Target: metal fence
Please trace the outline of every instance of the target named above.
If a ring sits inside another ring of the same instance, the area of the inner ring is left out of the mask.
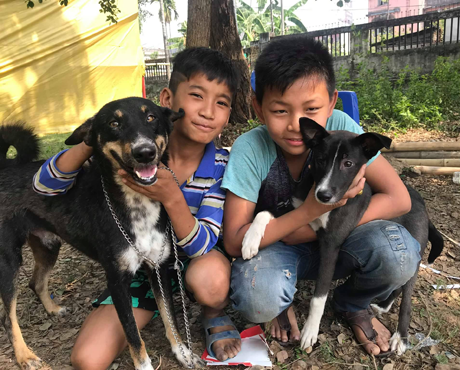
[[[165,81],[168,79],[167,74],[167,64],[164,59],[157,59],[153,60],[145,60],[145,79],[146,83],[150,83],[156,81]],[[171,65],[171,72],[172,70],[172,63]]]

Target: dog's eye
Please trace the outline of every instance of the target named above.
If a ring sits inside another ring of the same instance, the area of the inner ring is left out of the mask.
[[[119,126],[119,122],[118,122],[115,120],[111,121],[110,120],[109,126],[110,124],[110,127],[114,128],[118,128]]]
[[[344,163],[344,167],[348,168],[353,166],[353,162],[348,160],[349,161],[345,161]]]
[[[147,116],[147,122],[149,122],[149,123],[154,121],[155,117],[154,116],[150,114],[150,115]]]

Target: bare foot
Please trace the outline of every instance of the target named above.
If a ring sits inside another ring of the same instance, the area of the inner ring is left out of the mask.
[[[241,339],[223,339],[217,341],[212,344],[212,349],[216,357],[220,361],[224,361],[229,358],[233,358],[240,352],[241,348]],[[236,328],[232,326],[223,326],[219,327],[215,327],[210,329],[211,334],[219,333],[225,331],[229,330],[233,330]],[[221,315],[215,317],[219,317],[225,315],[225,314],[222,310]]]
[[[292,306],[288,310],[287,315],[288,313],[288,318],[291,326],[290,335],[290,339],[288,336],[288,332],[284,330],[281,330],[279,323],[277,318],[271,321],[271,326],[270,333],[272,337],[280,341],[285,343],[289,341],[300,341],[300,333],[297,322],[296,318],[295,313]]]
[[[375,355],[388,351],[390,347],[389,345],[389,341],[391,337],[391,333],[389,331],[379,320],[374,317],[372,320],[373,327],[377,334],[375,341],[376,343],[369,341],[362,330],[357,326],[355,324],[352,328],[358,342],[362,345],[364,349],[368,354]]]

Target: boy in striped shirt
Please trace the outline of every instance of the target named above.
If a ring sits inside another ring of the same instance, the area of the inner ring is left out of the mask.
[[[235,327],[223,310],[227,304],[230,284],[230,261],[218,244],[220,237],[225,191],[220,187],[228,157],[226,150],[216,148],[213,142],[228,122],[231,111],[231,106],[238,83],[236,71],[230,60],[219,52],[206,48],[193,48],[179,53],[174,60],[174,68],[168,88],[163,89],[160,95],[160,105],[178,111],[181,107],[185,112],[185,116],[174,123],[174,128],[169,141],[169,166],[175,173],[181,185],[179,190],[171,173],[160,169],[157,174],[158,181],[154,185],[147,187],[138,186],[126,173],[121,172],[124,182],[133,189],[163,204],[171,220],[176,236],[177,245],[188,258],[186,264],[185,284],[188,290],[203,308],[203,325],[206,331],[206,342],[209,353],[222,361],[235,356],[240,351],[240,337]],[[109,291],[105,291],[94,303],[97,308],[85,320],[72,352],[71,363],[77,369],[106,369],[126,346],[124,333],[111,299]],[[50,196],[65,194],[75,184],[80,167],[91,157],[92,148],[81,143],[48,159],[34,177],[33,185],[36,192]],[[146,275],[140,270],[132,280],[131,289],[134,315],[139,329],[143,328],[156,313],[157,308]]]

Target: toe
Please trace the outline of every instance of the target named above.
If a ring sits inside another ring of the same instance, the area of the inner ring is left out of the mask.
[[[281,330],[281,338],[282,342],[288,342],[288,340],[289,340],[287,331],[283,330]]]
[[[229,357],[227,353],[224,348],[223,348],[219,346],[216,348],[215,349],[213,345],[213,348],[217,359],[220,361],[226,361],[228,358]]]

